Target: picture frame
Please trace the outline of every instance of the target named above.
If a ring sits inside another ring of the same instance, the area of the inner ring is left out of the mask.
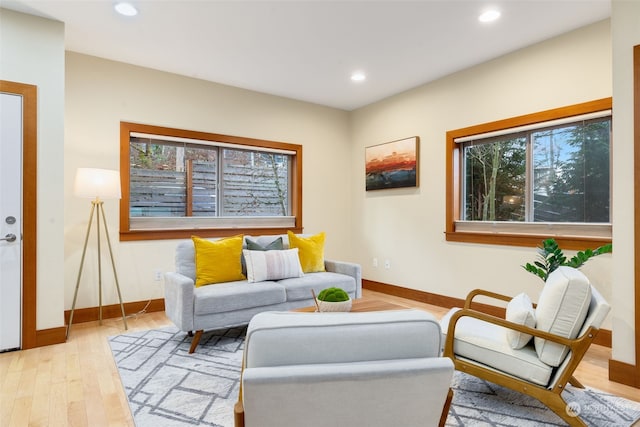
[[[396,188],[413,187],[419,187],[419,136],[415,136],[372,146],[365,147],[365,171],[366,191]]]

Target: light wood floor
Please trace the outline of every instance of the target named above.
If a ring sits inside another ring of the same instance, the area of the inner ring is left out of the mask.
[[[34,426],[134,426],[124,392],[107,342],[106,337],[123,333],[122,319],[107,319],[101,327],[95,322],[73,325],[68,343],[27,350],[0,354],[0,426],[7,427]],[[576,377],[586,385],[640,402],[640,390],[608,381],[608,361],[611,355],[610,349],[593,345],[577,371]],[[170,324],[164,313],[156,312],[128,318],[129,331],[144,330],[162,327]],[[387,300],[404,306],[426,309],[438,317],[445,313],[446,309],[365,290],[365,295]]]

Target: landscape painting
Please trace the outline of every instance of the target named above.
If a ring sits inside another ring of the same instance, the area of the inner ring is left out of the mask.
[[[416,136],[408,138],[365,148],[366,186],[366,191],[383,189],[409,187],[418,187],[418,171],[419,137]]]

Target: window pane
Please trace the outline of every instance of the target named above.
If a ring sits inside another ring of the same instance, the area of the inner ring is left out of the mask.
[[[533,187],[533,222],[609,222],[609,157],[610,119],[600,120],[574,125],[534,132],[532,135],[534,176]]]
[[[185,181],[183,151],[177,144],[162,144],[132,140],[130,144],[130,217],[185,216]]]
[[[526,153],[524,137],[516,137],[477,145],[469,145],[464,147],[465,180],[465,197],[464,220],[471,221],[525,221],[525,187]]]
[[[186,212],[186,216],[217,216],[217,179],[218,175],[217,166],[217,159],[218,147],[213,147],[192,145],[188,145],[185,149],[186,172],[187,180],[190,174],[192,180],[191,193],[188,193],[188,197],[190,210]]]
[[[287,216],[289,211],[289,196],[288,192],[289,172],[289,156],[281,154],[253,151],[228,149],[223,150],[223,177],[222,184],[223,216]]]

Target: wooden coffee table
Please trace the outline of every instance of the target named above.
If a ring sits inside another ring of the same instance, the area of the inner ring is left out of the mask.
[[[351,312],[361,312],[380,311],[395,310],[408,309],[409,307],[404,306],[374,298],[368,297],[364,297],[352,300],[352,305]],[[293,310],[297,312],[316,312],[316,306],[311,306]]]

